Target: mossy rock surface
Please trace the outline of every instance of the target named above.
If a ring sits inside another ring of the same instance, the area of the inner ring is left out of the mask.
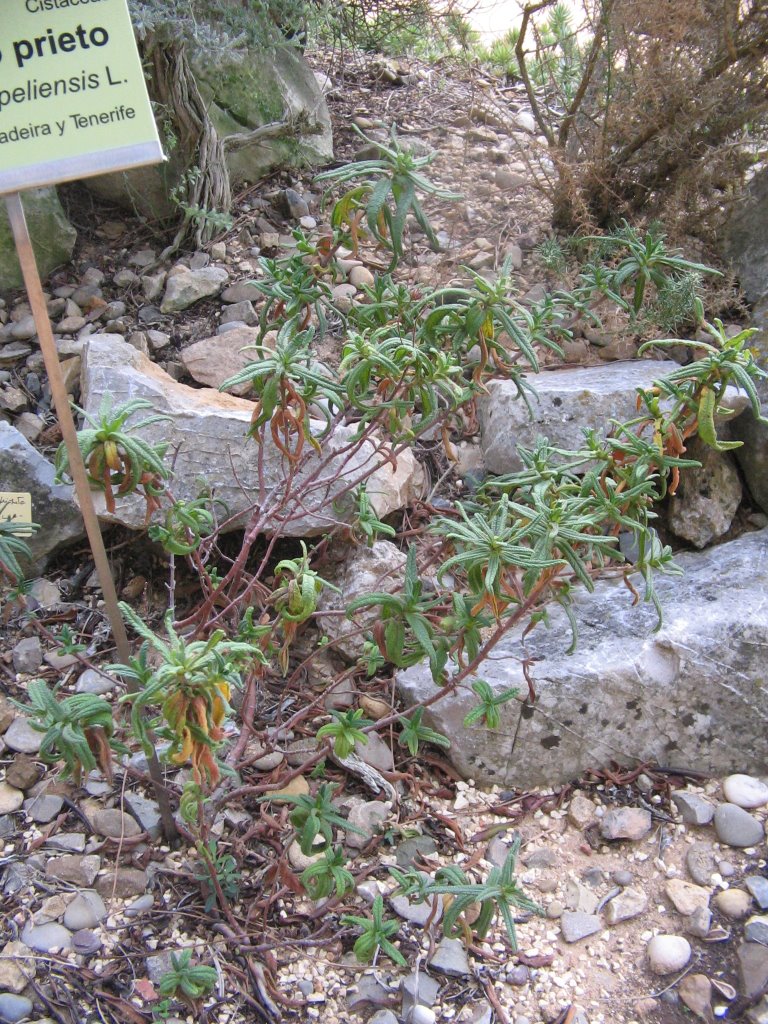
[[[209,114],[220,135],[227,136],[246,132],[270,123],[287,119],[304,119],[309,129],[280,138],[261,140],[228,153],[227,162],[233,183],[256,180],[278,167],[324,164],[334,157],[329,112],[312,71],[296,48],[285,44],[276,44],[257,52],[235,51],[217,54],[214,61],[203,50],[192,54],[191,63],[201,94],[209,105]]]
[[[323,165],[333,158],[332,132],[328,108],[313,73],[299,51],[286,43],[266,42],[262,48],[244,47],[213,51],[189,42],[188,48],[189,63],[213,124],[221,137],[244,133],[271,123],[290,120],[297,126],[278,138],[264,138],[230,150],[227,154],[227,164],[232,184],[255,181],[279,168]],[[89,179],[85,184],[101,198],[154,221],[172,219],[178,213],[169,195],[186,170],[179,153],[172,151],[168,163]]]
[[[53,270],[70,260],[77,237],[75,229],[68,220],[62,207],[54,187],[27,191],[22,194],[22,200],[41,278],[45,279]],[[22,288],[23,280],[9,223],[5,202],[0,200],[0,295]]]

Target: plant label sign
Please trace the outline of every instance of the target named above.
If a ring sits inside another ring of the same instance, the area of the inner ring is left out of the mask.
[[[6,492],[0,491],[0,522],[32,523],[32,513],[31,494],[22,492]],[[32,536],[32,530],[17,534],[20,536]]]
[[[127,0],[0,0],[0,194],[23,190],[164,161],[128,10]]]

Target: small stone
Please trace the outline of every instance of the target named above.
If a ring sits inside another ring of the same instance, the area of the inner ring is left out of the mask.
[[[355,803],[349,811],[348,820],[350,824],[362,830],[362,835],[351,831],[346,834],[345,843],[352,849],[362,849],[372,837],[389,814],[391,810],[391,804],[379,801],[368,801],[363,803]]]
[[[63,922],[66,927],[75,932],[94,927],[107,917],[107,911],[102,898],[95,890],[84,890],[76,896],[74,900],[69,904],[64,914]]]
[[[77,854],[72,854],[51,858],[46,865],[46,876],[68,882],[83,888],[91,888],[101,867],[101,858],[96,855],[81,856]]]
[[[288,847],[287,854],[289,862],[296,871],[303,871],[319,860],[323,857],[322,849],[313,854],[305,854],[302,850],[298,841],[294,840]],[[317,845],[322,846],[322,841]]]
[[[0,814],[11,814],[21,809],[24,802],[24,792],[9,785],[4,781],[0,783]]]
[[[680,791],[672,794],[672,799],[680,812],[683,822],[687,824],[702,825],[708,824],[712,820],[715,810],[714,805],[697,794]]]
[[[704,938],[708,936],[710,931],[712,919],[712,913],[708,906],[700,906],[693,913],[682,918],[683,927],[685,932],[698,938]]]
[[[600,931],[602,926],[599,916],[578,911],[565,911],[561,918],[561,932],[566,942],[574,943]]]
[[[542,849],[534,849],[524,855],[523,862],[526,867],[533,868],[550,868],[555,866],[559,860],[558,854],[553,850],[544,848]]]
[[[465,977],[471,974],[466,951],[461,939],[443,938],[438,945],[434,955],[428,962],[432,968],[453,977]]]
[[[395,851],[396,864],[400,867],[407,868],[413,866],[417,858],[429,857],[437,852],[437,845],[430,836],[420,835],[408,838],[399,843]]]
[[[130,287],[139,280],[138,275],[133,271],[124,267],[113,276],[113,282],[117,287],[124,288]]]
[[[631,885],[634,879],[634,876],[632,872],[627,870],[618,870],[611,873],[611,878],[614,883],[622,887],[626,887]]]
[[[298,220],[309,215],[309,207],[307,201],[298,192],[291,188],[286,188],[284,192],[285,200],[292,219]]]
[[[398,1020],[394,1013],[390,1010],[385,1008],[379,1010],[370,1017],[367,1024],[398,1024]]]
[[[57,328],[58,333],[65,334],[72,334],[81,330],[87,323],[86,319],[82,316],[66,316],[58,323]]]
[[[132,902],[125,910],[125,916],[132,918],[137,917],[151,910],[154,904],[154,897],[150,894],[145,894]]]
[[[715,828],[719,839],[724,844],[738,848],[744,848],[757,845],[763,841],[765,835],[762,823],[745,810],[733,803],[726,803],[718,806],[715,812],[714,819]]]
[[[0,990],[16,993],[21,993],[26,987],[30,979],[35,977],[36,970],[35,959],[31,955],[31,950],[24,943],[14,940],[6,943],[0,955]]]
[[[16,994],[5,992],[0,994],[0,1021],[3,1024],[14,1024],[27,1018],[31,1015],[33,1008],[33,1003],[29,998]]]
[[[39,637],[34,636],[22,639],[14,646],[12,654],[14,668],[16,672],[23,674],[33,674],[38,671],[42,663],[43,653]]]
[[[102,942],[99,936],[92,931],[87,929],[82,929],[75,932],[72,937],[73,945],[76,953],[81,956],[91,956],[97,953],[102,947]]]
[[[171,341],[170,335],[164,332],[152,329],[146,330],[146,335],[149,346],[153,352],[157,353],[168,347]]]
[[[348,283],[344,283],[335,286],[332,290],[331,297],[333,303],[342,314],[349,312],[352,307],[357,291],[354,285]]]
[[[762,876],[752,875],[744,878],[744,883],[761,909],[768,909],[768,879]]]
[[[552,900],[548,905],[546,909],[546,916],[552,920],[557,920],[562,916],[566,909],[563,903],[558,900]]]
[[[30,948],[39,952],[50,952],[53,948],[70,949],[72,944],[72,937],[70,931],[62,925],[55,923],[48,923],[40,925],[27,925],[23,930],[21,936],[22,941]]]
[[[605,915],[607,923],[613,925],[636,917],[646,911],[648,904],[648,899],[645,893],[639,890],[628,887],[607,904]]]
[[[409,1017],[410,1024],[435,1024],[437,1018],[435,1012],[430,1008],[420,1005],[416,1005],[411,1011]]]
[[[746,922],[744,935],[747,941],[760,943],[768,947],[768,916],[753,916]],[[768,951],[765,955],[768,956]]]
[[[45,427],[45,422],[41,417],[34,413],[30,412],[23,412],[15,421],[16,428],[26,439],[32,443],[36,441],[40,436]]]
[[[688,850],[686,854],[686,866],[694,882],[702,886],[709,885],[716,868],[714,856],[711,846],[705,843],[694,843]]]
[[[442,916],[442,897],[430,897],[422,903],[410,902],[406,896],[399,895],[391,897],[389,901],[392,908],[401,918],[417,926],[423,926],[429,918],[437,922]],[[438,899],[437,911],[434,910],[434,899]]]
[[[222,241],[216,242],[211,245],[210,252],[211,259],[215,261],[221,261],[226,258],[227,250],[226,243]]]
[[[755,777],[743,774],[735,774],[726,778],[723,783],[723,792],[727,801],[745,809],[753,809],[768,804],[768,786]]]
[[[768,958],[765,947],[759,943],[745,942],[737,948],[737,954],[741,984],[741,994],[747,999],[752,999],[758,996],[765,988],[768,983]]]
[[[508,984],[520,987],[528,983],[530,979],[530,971],[526,965],[518,964],[507,971],[506,979]]]
[[[665,885],[666,894],[678,912],[686,917],[693,914],[702,907],[708,907],[710,896],[709,890],[681,879],[674,878],[667,881]]]
[[[7,747],[14,751],[29,754],[34,754],[38,752],[43,738],[43,733],[35,730],[25,716],[19,716],[13,720],[3,737]]]
[[[594,803],[589,799],[581,794],[577,793],[573,797],[568,808],[567,815],[568,821],[577,828],[582,830],[586,828],[596,820],[596,808]]]
[[[220,323],[224,324],[232,322],[239,322],[247,326],[252,326],[258,324],[259,318],[250,299],[242,301],[225,306],[223,310]]]
[[[689,961],[691,954],[691,947],[688,941],[681,936],[665,934],[654,936],[648,943],[646,951],[651,971],[655,974],[662,975],[681,970]]]
[[[61,811],[64,805],[62,797],[54,794],[41,793],[38,795],[24,801],[24,809],[31,819],[38,824],[45,824],[51,822]]]
[[[641,808],[624,807],[609,810],[600,821],[600,832],[603,838],[608,840],[627,839],[636,841],[642,838],[650,831],[652,824],[651,812]]]
[[[373,287],[375,283],[374,277],[370,270],[362,266],[354,266],[349,273],[349,282],[358,289],[365,287]]]
[[[570,910],[576,911],[580,911],[588,915],[594,914],[598,903],[598,897],[596,893],[586,886],[571,878],[567,883],[565,893],[566,904]]]
[[[62,892],[44,899],[40,907],[33,915],[33,924],[40,925],[55,921],[59,921],[63,916],[69,904],[75,897],[75,893],[71,892]]]
[[[85,846],[85,836],[81,833],[58,833],[46,840],[45,847],[68,853],[80,853],[84,852]]]
[[[101,896],[108,898],[115,896],[123,899],[141,895],[146,891],[149,883],[148,877],[145,871],[134,868],[121,867],[107,872],[99,878],[95,888]]]
[[[711,1005],[712,987],[709,978],[702,974],[689,974],[682,979],[678,987],[678,991],[682,1002],[690,1009],[693,1014],[703,1020],[712,1021],[712,1009]]]
[[[142,830],[134,818],[117,808],[98,810],[92,817],[92,824],[95,831],[100,835],[115,839],[130,838],[140,834]]]
[[[80,675],[75,686],[75,693],[88,693],[98,695],[102,695],[112,691],[116,685],[116,681],[114,678],[94,669],[86,668]]]
[[[363,744],[359,740],[356,744],[355,752],[366,764],[381,772],[390,772],[394,770],[394,759],[391,747],[375,732],[367,733],[367,742]]]
[[[427,1006],[432,1006],[438,1001],[440,986],[438,981],[422,970],[411,974],[403,980],[401,987],[403,996],[403,1010],[406,1014],[409,1009],[415,1005],[420,1004]]]
[[[125,806],[139,824],[141,830],[147,832],[152,839],[159,839],[162,834],[162,821],[158,802],[135,791],[125,794]]]
[[[228,287],[221,293],[221,298],[224,303],[233,304],[244,302],[251,302],[256,301],[262,298],[262,294],[257,283],[253,281],[242,281]]]
[[[161,313],[171,313],[183,311],[203,299],[216,295],[221,291],[230,276],[226,270],[216,267],[207,267],[197,270],[178,273],[168,277],[161,307]]]
[[[740,920],[747,916],[751,903],[751,897],[745,890],[737,888],[731,888],[718,893],[714,898],[714,906],[723,916],[731,920]]]

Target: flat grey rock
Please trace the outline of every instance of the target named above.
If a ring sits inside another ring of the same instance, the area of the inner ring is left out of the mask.
[[[537,392],[529,398],[533,413],[531,417],[524,402],[517,397],[517,389],[511,380],[495,380],[488,383],[488,396],[477,401],[485,466],[493,473],[501,474],[519,471],[523,467],[516,446],[534,447],[539,436],[546,436],[553,446],[570,450],[580,450],[584,441],[584,430],[589,427],[601,433],[610,419],[626,422],[636,417],[637,387],[651,387],[654,381],[678,368],[674,362],[662,360],[633,360],[605,363],[591,367],[580,367],[526,374],[526,380]],[[746,399],[731,388],[729,398],[734,401],[739,412],[746,407]]]
[[[538,697],[532,706],[513,700],[501,708],[502,727],[493,733],[481,725],[465,728],[462,722],[477,700],[468,687],[449,693],[426,710],[423,722],[452,739],[447,755],[461,774],[485,785],[528,788],[570,782],[588,768],[614,760],[632,762],[654,759],[672,768],[694,765],[713,775],[761,769],[768,760],[768,688],[759,684],[765,675],[765,651],[768,646],[768,530],[763,529],[706,551],[680,554],[675,558],[685,574],[680,578],[657,576],[655,585],[664,613],[662,628],[654,633],[657,617],[652,607],[641,603],[634,608],[621,580],[597,582],[594,595],[577,589],[572,606],[579,629],[576,653],[566,654],[573,638],[565,614],[557,607],[549,607],[550,629],[539,626],[523,640],[522,630],[509,633],[475,672],[497,693],[511,687],[526,695],[529,689],[519,664],[527,656]],[[425,662],[396,673],[397,688],[408,706],[435,696],[437,689]]]
[[[33,821],[39,824],[44,824],[53,820],[61,811],[64,805],[63,799],[57,795],[41,793],[42,794],[24,801],[24,809]]]
[[[719,840],[726,845],[738,848],[745,848],[760,844],[766,838],[762,823],[756,818],[745,810],[733,804],[726,803],[718,806],[714,816],[714,824]]]
[[[744,883],[758,905],[762,909],[768,909],[768,878],[758,875],[751,875],[744,878]]]
[[[432,1007],[438,1001],[440,986],[439,982],[424,971],[413,972],[413,973],[404,978],[402,984],[403,1012],[407,1014],[408,1010],[417,1005]]]
[[[700,795],[683,791],[677,791],[672,794],[672,800],[681,815],[683,822],[687,824],[702,825],[708,824],[714,816],[715,806]]]
[[[38,753],[44,734],[34,729],[26,716],[20,714],[13,721],[3,737],[7,747],[14,751],[29,754]]]
[[[66,927],[74,932],[95,927],[107,916],[107,911],[102,897],[94,890],[84,890],[78,894],[68,906],[64,914],[63,922]]]
[[[445,937],[440,941],[433,956],[429,961],[429,965],[434,969],[452,977],[468,977],[471,972],[465,946],[461,940]]]
[[[6,992],[0,993],[0,1021],[3,1024],[14,1024],[27,1018],[31,1015],[33,1008],[33,1004],[31,1000],[24,996]]]
[[[21,936],[22,941],[30,948],[39,952],[50,952],[53,948],[68,949],[72,947],[72,936],[70,931],[64,926],[54,923],[48,923],[40,925],[27,925],[23,930]]]
[[[560,920],[562,935],[566,942],[573,943],[580,941],[600,931],[602,927],[601,921],[599,916],[578,911],[565,911]]]

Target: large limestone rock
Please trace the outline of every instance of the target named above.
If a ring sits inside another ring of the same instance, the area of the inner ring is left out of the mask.
[[[281,42],[267,41],[259,50],[239,46],[206,48],[189,43],[189,63],[213,124],[225,142],[228,168],[232,183],[254,182],[277,168],[324,164],[334,158],[330,115],[322,92],[309,66],[295,47]],[[178,213],[169,197],[171,191],[186,170],[178,150],[170,149],[169,160],[166,164],[88,179],[85,184],[103,199],[114,202],[154,219],[166,219]],[[287,129],[246,142],[243,137],[251,130],[285,121]]]
[[[360,483],[371,466],[383,461],[370,443],[350,447],[354,430],[341,425],[331,438],[323,439],[319,454],[307,444],[295,486],[302,491],[302,508],[286,503],[283,484],[287,470],[282,455],[269,438],[265,446],[260,470],[258,445],[246,436],[255,404],[245,399],[206,388],[196,389],[179,383],[117,335],[94,335],[88,339],[84,350],[81,386],[82,402],[87,413],[96,413],[104,394],[109,393],[116,405],[138,397],[151,401],[155,413],[170,417],[142,429],[141,435],[151,443],[166,441],[174,459],[173,495],[178,499],[190,500],[208,487],[228,509],[227,515],[219,508],[219,519],[238,517],[229,527],[243,526],[246,512],[258,504],[264,512],[263,532],[273,532],[281,522],[283,534],[290,536],[312,536],[330,529],[349,515],[348,489]],[[419,478],[419,468],[409,451],[398,457],[398,472],[385,462],[369,479],[368,490],[380,518],[391,513],[412,497]],[[131,497],[118,501],[114,520],[134,529],[143,526],[146,507],[142,498]],[[110,519],[101,496],[97,496],[97,507],[102,518]],[[403,472],[413,482],[410,490],[402,481]],[[148,414],[137,412],[136,422]]]
[[[761,530],[703,553],[682,554],[677,558],[685,577],[657,577],[657,589],[665,614],[661,631],[653,633],[656,617],[652,606],[631,606],[631,597],[621,581],[600,582],[593,596],[582,592],[573,605],[580,632],[576,653],[566,654],[572,636],[565,616],[559,608],[551,608],[551,629],[539,626],[524,640],[516,630],[478,668],[475,677],[486,680],[495,691],[517,686],[522,698],[528,694],[519,659],[529,657],[538,700],[531,706],[517,702],[504,705],[501,728],[494,733],[479,725],[465,730],[462,720],[477,701],[468,684],[430,707],[424,720],[453,741],[449,755],[460,773],[484,783],[526,788],[567,782],[586,769],[614,760],[628,762],[654,759],[668,767],[688,767],[721,776],[733,771],[763,773],[768,755],[768,688],[765,684],[765,652],[768,646],[768,530]],[[436,694],[428,669],[421,664],[397,674],[397,686],[406,702],[412,704]]]
[[[76,241],[76,231],[67,219],[55,189],[53,187],[27,191],[23,195],[22,200],[40,274],[43,279],[57,267],[69,261]],[[18,289],[24,284],[8,219],[6,205],[0,196],[0,294]]]
[[[479,402],[481,441],[486,466],[491,472],[500,474],[520,471],[522,464],[517,451],[518,444],[531,449],[539,436],[546,436],[555,447],[578,450],[583,444],[583,432],[587,427],[603,432],[609,420],[628,421],[637,416],[636,400],[638,387],[649,388],[656,379],[677,368],[673,362],[658,360],[636,360],[529,374],[527,379],[538,394],[529,398],[533,413],[531,417],[524,402],[517,397],[517,389],[511,381],[493,381],[488,385],[489,395]],[[727,403],[740,412],[748,400],[730,388]]]
[[[23,567],[27,576],[42,571],[48,558],[59,548],[83,536],[84,530],[82,516],[75,500],[73,486],[54,484],[55,468],[12,426],[0,420],[0,487],[5,491],[31,494],[33,521],[41,527],[33,536],[25,539],[32,553],[33,565]]]

